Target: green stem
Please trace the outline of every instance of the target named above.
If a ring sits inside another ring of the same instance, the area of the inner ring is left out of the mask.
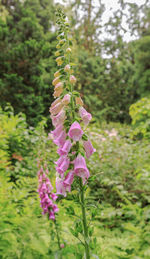
[[[60,239],[58,229],[56,220],[54,221],[56,233],[57,238],[57,242],[59,250],[61,249],[61,245],[60,247],[61,243],[60,245]],[[60,259],[63,257],[61,256],[60,256]]]
[[[88,229],[86,217],[85,204],[84,191],[83,182],[82,184],[82,180],[80,177],[80,197],[81,201],[82,217],[83,227],[84,233],[85,249],[86,259],[90,259],[90,253],[88,241],[89,237],[88,236]]]

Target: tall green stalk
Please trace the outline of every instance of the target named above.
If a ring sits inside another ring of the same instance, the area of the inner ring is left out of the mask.
[[[84,235],[85,249],[86,259],[90,259],[90,255],[89,242],[88,229],[86,216],[85,203],[84,192],[84,188],[81,177],[80,179],[80,198],[82,213],[82,217],[83,229]]]
[[[59,233],[57,223],[55,218],[54,224],[55,224],[56,235],[57,239],[58,249],[61,250],[61,247]],[[62,256],[60,251],[60,259],[62,259]]]

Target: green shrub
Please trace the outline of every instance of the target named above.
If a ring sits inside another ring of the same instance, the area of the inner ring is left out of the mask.
[[[130,111],[129,113],[132,119],[133,131],[132,135],[133,137],[135,136],[140,138],[144,137],[145,138],[150,139],[150,98],[147,98],[145,97],[130,106]]]
[[[16,182],[16,185],[9,181],[11,180],[2,174],[0,176],[0,213],[1,217],[0,224],[0,258],[14,259],[18,258],[22,259],[31,258],[48,258],[50,240],[50,236],[51,228],[49,227],[47,219],[42,217],[37,194],[36,190],[37,188],[37,180],[30,178],[22,178]]]

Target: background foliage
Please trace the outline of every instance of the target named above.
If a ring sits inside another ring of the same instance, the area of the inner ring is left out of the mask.
[[[76,86],[85,102],[87,108],[93,115],[93,120],[88,132],[97,151],[88,162],[91,174],[86,192],[86,197],[88,205],[88,219],[92,214],[90,232],[94,232],[95,239],[92,244],[93,258],[110,259],[149,259],[150,251],[150,162],[150,147],[149,143],[150,133],[150,51],[149,47],[150,39],[150,9],[149,0],[140,6],[120,0],[120,9],[112,13],[108,22],[102,25],[102,16],[106,7],[102,4],[95,8],[92,1],[72,1],[65,8],[71,22],[72,34],[74,41],[72,52],[76,64],[75,68],[78,81]],[[56,49],[55,21],[54,10],[56,6],[53,1],[45,0],[18,0],[1,0],[0,5],[0,97],[1,104],[0,116],[0,258],[14,259],[33,258],[59,258],[57,247],[54,226],[42,215],[37,192],[37,159],[43,150],[42,157],[47,162],[52,183],[55,184],[55,171],[54,162],[57,158],[57,153],[53,144],[45,129],[50,126],[48,109],[53,99],[53,88],[51,84],[56,67],[54,53]],[[80,215],[76,193],[76,185],[66,199],[60,198],[58,220],[61,231],[61,241],[64,245],[62,252],[63,258],[83,258],[83,248],[76,238],[80,237],[81,227],[74,214]],[[123,35],[127,30],[136,38],[129,42],[125,42]],[[129,28],[124,28],[122,22],[125,18]],[[73,223],[76,227],[73,233]],[[106,36],[102,37],[105,29]]]

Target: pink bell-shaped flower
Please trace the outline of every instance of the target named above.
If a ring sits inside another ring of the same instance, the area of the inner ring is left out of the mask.
[[[66,140],[62,148],[58,149],[58,154],[62,156],[63,155],[67,155],[70,150],[72,146],[72,144],[70,140],[68,140],[70,139]]]
[[[58,177],[56,179],[56,190],[57,194],[64,195],[62,196],[66,197],[66,189],[63,183],[63,179],[62,179]]]
[[[74,172],[72,171],[70,171],[66,176],[63,182],[65,184],[63,185],[67,187],[68,186],[72,187],[70,186],[72,185],[74,178]]]
[[[85,179],[88,179],[90,175],[89,174],[89,170],[88,170],[86,165],[85,158],[83,156],[79,155],[78,155],[75,160],[74,163],[74,170],[75,174],[83,179],[83,182],[85,182]]]
[[[52,122],[55,127],[56,127],[61,124],[63,124],[64,121],[66,117],[65,112],[63,109],[55,116],[53,116],[51,115]]]
[[[51,135],[52,134],[54,138],[58,138],[61,133],[63,129],[63,125],[61,124],[57,126],[55,130],[51,131]]]
[[[57,166],[56,169],[59,174],[63,177],[64,176],[64,172],[68,169],[70,163],[70,159],[68,157],[64,157],[64,159],[62,163],[61,162],[60,166]]]
[[[52,82],[52,83],[54,86],[60,82],[60,78],[58,77],[56,77]]]
[[[58,91],[63,88],[63,84],[64,83],[60,82],[56,84],[54,90],[57,91]]]
[[[65,156],[60,156],[60,158],[55,162],[54,163],[59,167],[62,163],[64,160]]]
[[[95,147],[94,149],[90,140],[86,141],[84,141],[83,144],[86,154],[86,156],[89,160],[89,157],[96,151]]]
[[[51,115],[55,115],[59,113],[61,110],[63,106],[64,105],[60,102],[58,103],[54,106],[51,107],[50,110]]]
[[[83,121],[85,125],[88,125],[90,120],[92,119],[92,115],[89,113],[81,106],[79,109],[79,114]]]
[[[60,147],[62,147],[64,145],[66,138],[67,135],[65,131],[62,131],[59,136],[59,137],[53,140],[56,145]]]
[[[62,101],[60,100],[62,99],[58,98],[54,101],[52,102],[54,103],[52,103],[50,108],[54,107],[54,106]]]
[[[79,123],[78,122],[74,122],[71,126],[68,133],[69,137],[75,141],[79,141],[81,138],[84,132],[83,132]]]
[[[58,90],[58,87],[56,91],[56,88],[53,95],[56,99],[56,97],[60,97],[60,95],[61,95],[63,91],[63,87],[60,88],[60,86]]]

